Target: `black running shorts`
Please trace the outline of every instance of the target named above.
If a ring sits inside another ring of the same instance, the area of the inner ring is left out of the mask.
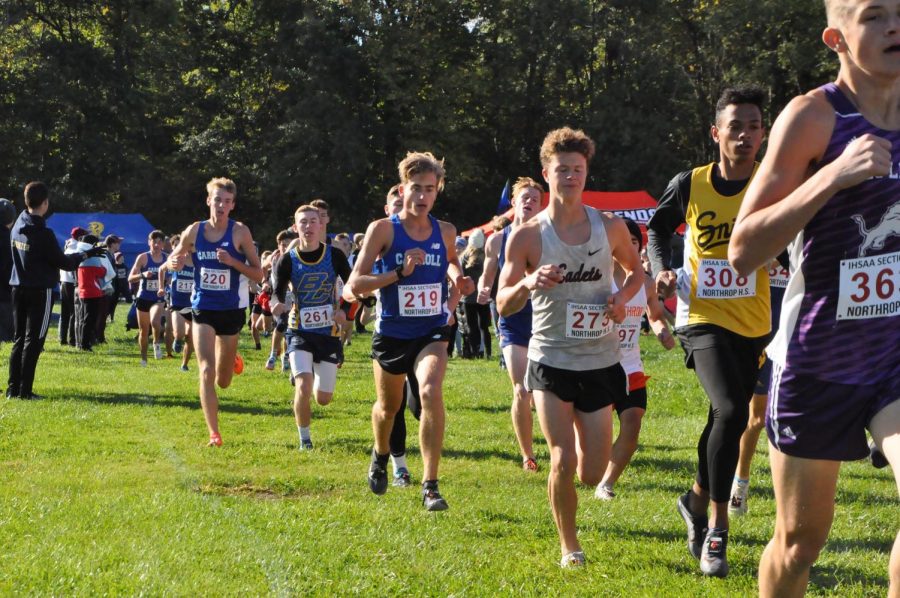
[[[214,329],[216,336],[230,336],[238,334],[245,324],[246,318],[246,309],[220,310],[200,310],[194,309],[192,319],[193,323],[208,325]]]
[[[384,371],[394,375],[402,375],[412,371],[415,361],[420,353],[427,345],[437,342],[445,343],[450,341],[450,326],[443,326],[434,329],[426,335],[412,339],[402,339],[384,336],[376,332],[373,336],[371,358],[376,360]]]
[[[529,391],[546,391],[555,394],[560,400],[573,403],[576,409],[585,413],[595,412],[614,403],[621,403],[628,398],[628,382],[623,367],[618,363],[603,369],[579,371],[567,370],[542,364],[529,359],[524,382]]]

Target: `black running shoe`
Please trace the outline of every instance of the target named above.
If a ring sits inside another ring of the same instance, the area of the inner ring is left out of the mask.
[[[705,575],[723,578],[727,576],[729,569],[727,561],[726,553],[728,538],[728,529],[712,528],[706,534],[703,544],[700,565],[701,572]]]
[[[870,456],[870,460],[873,466],[877,469],[885,468],[889,464],[885,456],[877,447],[874,441],[870,441],[869,444]]]
[[[427,511],[443,511],[448,509],[449,505],[439,492],[436,484],[432,487],[423,487],[422,494],[423,500],[423,504]]]
[[[705,514],[701,515],[696,515],[692,513],[689,507],[689,491],[677,499],[677,508],[687,527],[687,534],[688,548],[692,556],[696,559],[700,558],[708,528],[708,518]]]
[[[388,485],[388,477],[385,465],[380,464],[373,452],[372,460],[368,472],[368,482],[371,491],[377,495],[382,495],[386,493]]]

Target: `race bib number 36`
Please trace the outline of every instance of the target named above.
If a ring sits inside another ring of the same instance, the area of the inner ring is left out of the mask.
[[[836,315],[837,320],[866,319],[896,316],[900,311],[900,252],[876,256],[845,260],[840,261],[840,278],[839,295]]]
[[[734,299],[756,296],[756,271],[748,276],[740,276],[731,267],[727,260],[711,259],[702,259],[698,270],[697,283],[697,297],[707,299]]]
[[[204,290],[217,291],[224,291],[230,289],[230,283],[231,271],[228,269],[217,269],[201,267],[200,288]]]
[[[400,315],[404,317],[422,317],[438,315],[441,313],[441,283],[413,285],[400,285],[398,289]]]
[[[300,318],[300,328],[305,329],[315,329],[328,327],[332,327],[333,315],[333,307],[330,305],[322,305],[324,306],[302,308],[299,312]]]
[[[566,337],[578,339],[597,339],[609,334],[615,327],[614,323],[607,315],[605,305],[595,304],[582,304],[569,302],[567,306],[566,319]]]

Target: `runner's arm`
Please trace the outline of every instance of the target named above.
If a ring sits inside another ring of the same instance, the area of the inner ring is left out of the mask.
[[[646,277],[639,255],[632,242],[630,233],[623,219],[614,216],[603,215],[613,259],[621,266],[625,273],[625,277],[621,289],[609,297],[607,310],[612,320],[620,324],[624,320],[626,313],[626,304],[640,289]]]
[[[500,274],[496,299],[498,312],[506,318],[522,309],[530,297],[531,291],[538,288],[553,288],[562,281],[562,274],[559,266],[547,264],[539,267],[528,273],[528,268],[539,262],[541,250],[540,229],[531,223],[527,223],[514,230],[507,240],[505,262]]]
[[[483,272],[478,282],[478,295],[477,299],[478,303],[485,304],[489,304],[491,290],[497,278],[499,261],[499,251],[502,240],[502,232],[496,232],[487,239],[485,246],[485,258],[483,266]]]
[[[692,171],[688,170],[676,175],[669,183],[658,203],[655,213],[647,224],[648,241],[647,252],[650,261],[653,277],[671,268],[671,240],[674,232],[685,220],[685,215],[690,194],[691,180]]]
[[[659,341],[665,349],[670,350],[675,347],[675,341],[673,335],[669,329],[665,310],[660,301],[656,292],[655,284],[649,276],[645,274],[644,285],[647,298],[647,307],[646,311],[650,326]]]
[[[357,298],[366,296],[381,288],[397,282],[399,278],[397,272],[393,270],[378,274],[372,274],[374,263],[377,257],[389,249],[392,241],[393,232],[391,222],[385,219],[371,222],[364,237],[363,244],[349,279],[345,287],[345,292]],[[413,271],[405,261],[402,270],[404,275],[408,275]]]
[[[194,251],[196,237],[199,226],[199,222],[194,222],[185,229],[181,236],[178,245],[173,250],[168,259],[169,268],[173,271],[177,271],[181,270],[185,263],[185,258]]]
[[[452,224],[445,222],[440,222],[441,231],[446,250],[448,263],[447,276],[458,288],[462,295],[469,295],[476,290],[475,282],[470,277],[466,276],[460,264],[456,249],[455,242],[457,234],[457,230]]]
[[[234,268],[249,279],[262,284],[264,277],[264,272],[261,266],[258,254],[249,229],[241,223],[235,223],[233,234],[237,237],[235,241],[239,251],[244,254],[246,262],[243,262],[232,257],[221,249],[217,250],[219,261]],[[221,259],[227,255],[226,261]]]
[[[128,278],[128,282],[133,283],[138,282],[145,278],[141,270],[146,263],[146,253],[142,253],[137,257],[129,274]]]

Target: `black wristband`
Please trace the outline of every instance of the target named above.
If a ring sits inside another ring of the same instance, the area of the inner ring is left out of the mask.
[[[404,278],[405,278],[405,274],[404,276],[403,271],[404,266],[401,264],[394,269],[394,271],[397,275],[398,279],[398,282]]]

